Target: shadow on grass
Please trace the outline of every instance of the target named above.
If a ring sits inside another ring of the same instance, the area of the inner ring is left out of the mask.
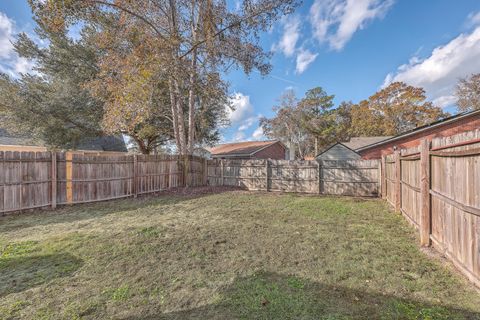
[[[64,253],[58,254],[39,255],[27,256],[20,256],[0,259],[0,298],[11,293],[20,292],[48,282],[54,279],[69,276],[83,265],[82,260],[70,254]]]
[[[8,232],[36,226],[43,226],[53,224],[75,222],[122,212],[137,210],[152,206],[173,205],[186,201],[207,196],[214,194],[218,194],[242,189],[231,187],[220,188],[212,187],[195,187],[193,188],[179,188],[138,197],[139,198],[130,198],[95,202],[95,203],[76,204],[71,206],[63,206],[54,211],[46,210],[36,210],[29,212],[21,212],[6,216],[0,216],[0,231]]]
[[[129,320],[144,319],[290,319],[405,319],[425,320],[450,319],[480,319],[480,314],[444,305],[414,301],[380,293],[323,284],[309,281],[301,278],[284,276],[274,273],[261,273],[250,277],[237,279],[233,284],[221,292],[221,297],[217,303],[197,308],[176,312],[139,315],[134,317],[124,318]]]

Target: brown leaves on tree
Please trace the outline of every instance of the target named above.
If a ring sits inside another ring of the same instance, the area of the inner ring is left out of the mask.
[[[459,111],[463,112],[467,111],[471,111],[480,109],[480,74],[474,74],[469,77],[461,79],[457,85],[455,94],[457,98],[457,106]]]
[[[438,120],[447,116],[442,110],[426,100],[424,89],[410,86],[402,82],[394,82],[387,87],[379,91],[367,99],[352,107],[351,112],[352,123],[351,128],[351,136],[372,136],[395,135]]]

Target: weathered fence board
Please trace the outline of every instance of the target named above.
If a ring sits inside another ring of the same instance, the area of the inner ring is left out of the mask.
[[[424,140],[422,146],[401,151],[400,166],[396,165],[394,156],[389,156],[385,158],[384,182],[386,186],[386,198],[390,204],[395,205],[397,198],[395,191],[395,186],[399,181],[401,185],[400,199],[401,203],[400,210],[407,220],[420,230],[420,238],[422,245],[430,245],[430,239],[434,247],[445,254],[470,280],[480,286],[480,129],[448,137],[436,138],[431,141],[431,146]],[[397,178],[396,172],[400,172],[400,182]]]
[[[395,206],[395,189],[396,173],[394,156],[392,155],[388,155],[385,159],[385,172],[384,177],[385,179],[386,199],[392,206]]]
[[[480,143],[464,144],[470,141],[477,141],[480,136],[480,130],[469,132],[447,138],[433,139],[432,144],[431,161],[431,232],[430,236],[435,247],[446,254],[456,265],[463,272],[473,281],[480,285],[480,152],[478,148]],[[467,150],[475,151],[470,153],[461,153]],[[454,147],[444,148],[452,144]],[[441,152],[434,151],[442,148]]]
[[[321,182],[322,186],[321,187],[325,194],[338,195],[365,196],[379,196],[379,181],[380,177],[379,164],[379,160],[325,160],[321,162],[322,177]]]
[[[6,151],[0,153],[0,213],[6,213],[16,211],[45,207],[51,205],[51,193],[52,189],[51,180],[51,156],[50,152],[28,152]]]
[[[0,153],[0,214],[42,207],[54,207],[58,204],[67,204],[84,203],[129,197],[139,194],[153,193],[176,187],[206,185],[206,163],[203,158],[193,157],[146,155],[133,155],[109,153],[63,152],[29,152],[7,151]]]
[[[336,195],[369,196],[379,196],[379,160],[356,160],[334,161],[330,160],[319,163],[315,161],[264,160],[257,160],[208,160],[208,180],[210,185],[216,186],[220,185],[237,186],[250,190],[305,193],[318,193]]]
[[[421,170],[419,157],[404,156],[400,158],[401,163],[401,167],[400,171],[401,175],[401,207],[400,205],[401,212],[414,227],[418,229],[419,227],[421,205],[420,184]],[[417,149],[411,151],[417,152]]]

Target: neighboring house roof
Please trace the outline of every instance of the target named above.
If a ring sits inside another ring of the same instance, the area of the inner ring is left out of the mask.
[[[382,141],[393,137],[391,136],[375,136],[371,137],[353,137],[347,142],[342,142],[343,145],[353,150],[356,150],[365,146]]]
[[[474,116],[480,116],[480,110],[475,110],[468,112],[460,113],[456,115],[442,119],[426,125],[418,127],[395,136],[385,140],[367,145],[356,150],[357,151],[362,151],[367,150],[371,148],[380,146],[384,144],[396,141],[406,137],[420,133],[431,129],[436,128],[468,118]]]
[[[84,150],[105,151],[126,152],[128,151],[125,144],[123,137],[120,135],[116,135],[112,136],[104,136],[85,139],[76,146],[75,150]],[[5,129],[0,128],[0,145],[7,145],[11,146],[15,145],[20,146],[44,146],[44,143],[41,141],[35,140],[25,135],[21,136],[19,135],[15,135],[8,133]]]
[[[274,144],[279,143],[285,148],[285,147],[280,141],[274,140],[272,141],[248,141],[244,142],[232,143],[221,144],[210,149],[212,156],[250,156]]]
[[[33,139],[26,136],[19,136],[13,135],[9,133],[5,130],[1,128],[0,129],[0,145],[9,145],[30,146],[40,146],[40,144],[38,141],[34,141]]]

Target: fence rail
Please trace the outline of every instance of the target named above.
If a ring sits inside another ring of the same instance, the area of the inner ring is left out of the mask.
[[[480,150],[480,129],[445,138],[437,138],[432,140],[431,144],[424,140],[420,146],[412,149],[398,151],[393,155],[382,157],[382,167],[387,167],[382,174],[382,180],[385,185],[383,196],[390,203],[419,231],[421,244],[427,246],[431,244],[438,250],[444,253],[471,281],[480,286]]]
[[[157,192],[176,187],[187,186],[197,186],[206,184],[206,160],[198,157],[193,157],[145,155],[105,154],[70,152],[30,152],[6,151],[0,153],[0,214],[5,214],[17,211],[49,207],[54,208],[58,205],[95,202],[122,198]]]
[[[375,160],[329,160],[319,161],[259,160],[221,160],[215,159],[208,161],[208,180],[210,185],[219,186],[224,185],[241,187],[251,190],[286,192],[338,195],[365,196],[378,196],[380,180],[379,167],[379,161]]]
[[[251,190],[255,190],[361,196],[377,196],[379,191],[378,161],[325,161],[321,163],[314,161],[252,160],[207,160],[197,157],[166,156],[152,155],[99,154],[71,152],[27,152],[7,151],[0,153],[0,214],[45,207],[54,208],[59,205],[95,202],[122,198],[157,192],[177,187],[211,185],[239,186]]]

